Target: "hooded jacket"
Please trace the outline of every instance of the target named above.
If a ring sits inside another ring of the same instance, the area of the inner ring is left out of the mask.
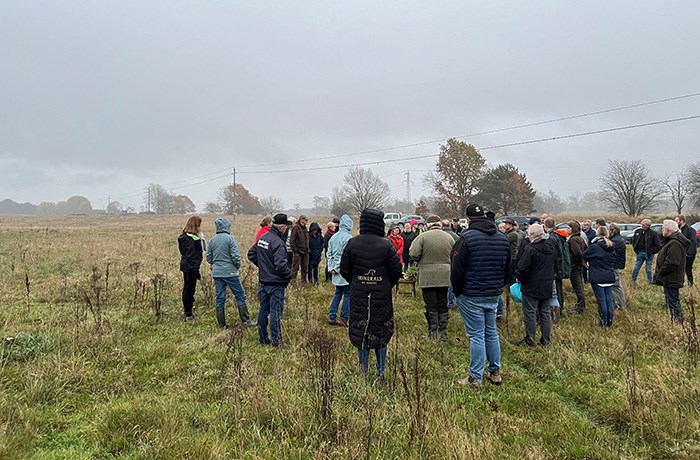
[[[516,277],[521,283],[522,294],[537,300],[544,300],[552,298],[552,284],[558,270],[559,261],[556,247],[549,239],[549,234],[544,234],[543,236],[521,247],[519,258],[516,270]]]
[[[451,257],[452,251],[455,241],[449,234],[442,230],[439,225],[433,226],[427,231],[419,235],[413,242],[410,249],[411,260],[418,262],[419,269],[418,278],[420,288],[445,287],[450,286],[451,266]]]
[[[217,234],[210,240],[206,258],[212,269],[212,278],[227,278],[239,276],[239,271],[241,264],[241,259],[239,247],[235,238],[230,233],[230,223],[227,219],[219,217],[215,221],[215,225]]]
[[[384,234],[383,212],[373,209],[365,209],[360,216],[360,234],[349,241],[345,247],[340,264],[340,273],[350,284],[349,339],[355,347],[363,349],[374,349],[386,346],[391,338],[394,330],[392,295],[393,286],[397,283],[403,271],[396,250]],[[330,245],[339,234],[332,237]]]
[[[678,230],[670,236],[659,252],[657,258],[654,277],[654,284],[659,284],[669,288],[680,288],[684,286],[686,256],[689,243],[688,239]]]
[[[321,263],[322,253],[324,246],[324,241],[321,228],[317,222],[312,222],[309,228],[309,236],[308,234],[309,242],[309,265],[314,267]],[[316,236],[313,236],[312,233],[315,229],[317,231]]]
[[[291,270],[288,262],[285,242],[284,238],[277,228],[273,226],[268,232],[261,236],[259,240],[248,251],[247,258],[259,268],[259,281],[261,285],[278,285],[285,286],[291,281]]]
[[[180,270],[185,273],[198,272],[202,261],[203,247],[203,239],[198,235],[187,233],[183,231],[178,238],[178,245],[181,256],[180,266]]]
[[[506,235],[498,231],[493,221],[484,217],[470,218],[469,226],[454,246],[452,257],[451,284],[456,297],[462,294],[472,297],[494,297],[500,295],[510,276],[511,251]]]
[[[596,237],[591,242],[582,255],[583,259],[587,261],[589,265],[589,281],[593,284],[611,284],[615,282],[614,268],[616,253],[614,244],[608,248],[603,237]]]
[[[328,243],[328,249],[326,254],[327,258],[327,267],[328,271],[334,270],[337,272],[332,275],[332,283],[336,286],[345,286],[349,284],[340,274],[340,268],[341,258],[345,247],[352,237],[351,232],[353,225],[353,220],[346,214],[340,218],[339,230],[333,234]]]

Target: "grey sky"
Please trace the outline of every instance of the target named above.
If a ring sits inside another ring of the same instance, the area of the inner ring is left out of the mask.
[[[329,160],[261,167],[256,164],[336,155],[449,137],[700,91],[700,42],[697,29],[700,5],[697,1],[390,2],[172,2],[32,2],[4,0],[0,10],[0,197],[32,202],[64,200],[75,193],[87,196],[95,207],[105,207],[107,195],[138,208],[143,200],[136,194],[150,182],[176,187],[207,180],[223,173],[206,175],[235,165],[240,173],[237,179],[257,196],[278,195],[288,207],[297,202],[310,207],[313,195],[329,195],[345,174],[343,169],[265,175],[249,171],[334,165],[439,152],[437,144]],[[491,166],[509,161],[526,174],[537,190],[553,190],[563,197],[597,189],[599,176],[609,158],[644,159],[659,176],[679,171],[699,158],[700,119],[670,125],[483,152]],[[700,97],[627,111],[465,139],[479,147],[700,114]],[[434,164],[434,158],[371,167],[388,181],[396,197],[405,196],[402,172],[411,169],[413,198],[429,192],[420,179]],[[231,178],[222,178],[172,191],[189,195],[201,209]]]

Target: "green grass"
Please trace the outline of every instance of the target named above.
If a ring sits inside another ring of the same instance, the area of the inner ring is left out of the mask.
[[[690,365],[683,330],[671,325],[659,287],[629,285],[631,266],[624,274],[630,307],[617,314],[612,330],[599,329],[590,287],[586,314],[566,317],[554,331],[551,346],[522,349],[512,344],[523,336],[522,315],[516,307],[501,332],[504,385],[497,387],[487,384],[477,391],[452,384],[468,372],[468,342],[458,312],[452,310],[447,343],[426,341],[422,301],[402,295],[395,298],[396,335],[389,348],[386,387],[357,375],[355,350],[349,343],[346,329],[326,326],[327,306],[333,291],[330,285],[288,290],[283,331],[295,348],[286,352],[258,345],[256,331],[245,331],[240,348],[240,367],[226,353],[230,333],[217,329],[212,300],[200,288],[196,304],[197,323],[185,323],[181,318],[179,260],[175,241],[185,219],[94,217],[57,219],[0,218],[0,458],[72,459],[89,458],[364,458],[369,450],[370,458],[588,458],[696,458],[700,457],[700,372]],[[338,356],[333,383],[333,416],[328,426],[319,422],[309,355],[303,345],[310,331],[323,329],[336,339]],[[94,299],[95,285],[90,279],[94,265],[100,273],[103,323],[99,329],[84,300],[84,291]],[[151,309],[152,292],[149,277],[159,272],[167,277],[162,318],[157,322]],[[402,363],[413,394],[416,350],[423,416],[417,420],[415,398],[407,399],[401,376]],[[257,219],[236,219],[233,229],[244,252],[252,242]],[[243,275],[252,314],[257,313],[254,272],[245,266]],[[131,268],[136,261],[147,291],[134,302],[134,274]],[[109,291],[104,288],[106,263],[110,263]],[[683,296],[699,299],[697,290],[683,289]],[[229,300],[228,320],[235,321],[236,311]],[[205,219],[205,232],[213,235],[212,219]],[[30,293],[27,299],[25,276],[30,277]],[[569,307],[574,298],[566,282]]]

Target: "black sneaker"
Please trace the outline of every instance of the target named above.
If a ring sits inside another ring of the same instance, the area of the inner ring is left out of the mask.
[[[523,339],[515,343],[516,346],[523,346],[530,347],[534,347],[536,346],[535,343],[531,342],[526,339]]]

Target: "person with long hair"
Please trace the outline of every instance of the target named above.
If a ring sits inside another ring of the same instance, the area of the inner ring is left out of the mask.
[[[599,304],[599,313],[601,326],[606,327],[612,327],[614,317],[613,286],[615,282],[614,263],[615,265],[615,251],[613,242],[609,239],[608,229],[604,226],[599,226],[596,231],[596,236],[593,238],[588,247],[582,254],[582,258],[588,262],[589,266],[589,279],[596,298]]]
[[[184,282],[182,292],[182,301],[184,310],[185,320],[190,321],[194,321],[193,309],[195,292],[197,280],[201,279],[200,270],[200,266],[203,258],[203,254],[206,250],[206,242],[201,231],[202,218],[199,216],[192,216],[188,220],[182,232],[178,238],[179,251],[181,255],[180,269],[183,273]]]
[[[585,309],[585,296],[583,276],[585,266],[582,255],[586,248],[587,244],[585,237],[581,235],[581,230],[579,222],[575,221],[568,222],[567,230],[569,237],[567,243],[569,247],[571,258],[571,274],[570,278],[571,286],[577,298],[576,306],[569,312],[575,314],[582,314]]]

